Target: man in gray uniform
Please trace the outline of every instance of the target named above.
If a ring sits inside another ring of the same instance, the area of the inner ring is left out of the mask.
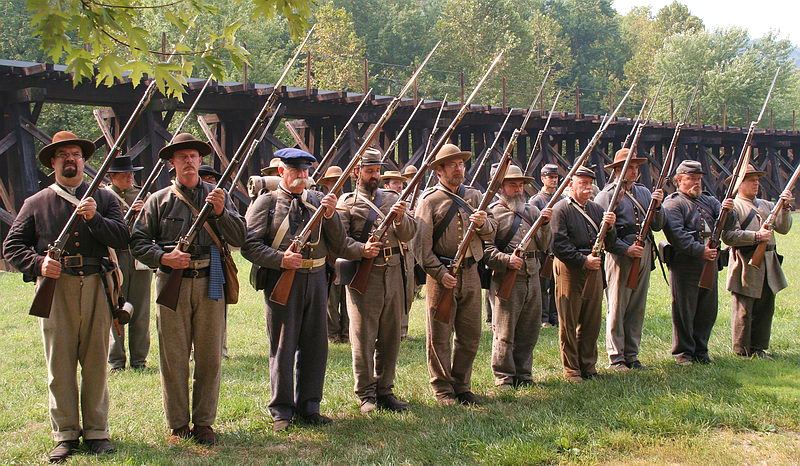
[[[94,144],[67,131],[60,131],[54,135],[51,143],[40,150],[38,157],[43,166],[53,168],[56,183],[25,200],[6,237],[3,250],[6,259],[23,273],[23,280],[27,282],[40,281],[44,277],[57,280],[49,318],[39,318],[48,373],[49,410],[53,438],[58,443],[49,456],[50,462],[62,462],[77,451],[80,436],[94,454],[114,451],[109,439],[108,410],[109,405],[106,364],[112,315],[103,281],[111,282],[110,271],[114,268],[109,259],[109,248],[122,249],[127,247],[129,235],[117,202],[109,191],[97,190],[93,196],[80,201],[90,187],[83,180],[84,163],[95,151]],[[75,209],[79,217],[59,261],[46,256],[48,245],[55,241]],[[79,363],[81,368],[80,385],[76,371]]]
[[[555,302],[554,283],[552,272],[552,260],[548,260],[548,257],[552,258],[552,248],[549,243],[545,249],[536,253],[541,267],[545,267],[549,263],[550,270],[544,272],[540,278],[540,286],[542,301],[542,308],[541,323],[543,328],[558,326],[558,315]],[[541,175],[542,189],[529,200],[530,204],[536,207],[541,211],[548,205],[558,187],[559,179],[558,166],[554,164],[545,164],[540,171]],[[563,199],[564,195],[560,195],[558,199]]]
[[[349,315],[346,294],[344,285],[338,284],[334,265],[336,257],[329,256],[327,265],[328,287],[327,322],[328,327],[327,330],[328,339],[330,343],[349,343],[350,339],[349,334]],[[323,195],[328,192],[342,174],[341,166],[335,166],[328,167],[323,177],[320,178],[317,183]]]
[[[374,258],[374,264],[369,275],[369,280],[364,294],[347,287],[348,308],[350,312],[350,330],[356,395],[360,398],[360,411],[366,414],[379,408],[394,411],[405,411],[409,404],[396,398],[393,392],[396,365],[400,344],[402,316],[405,312],[406,294],[405,287],[401,286],[406,280],[401,258],[401,242],[410,241],[416,232],[416,223],[406,212],[406,202],[397,202],[399,197],[395,192],[378,188],[382,155],[377,149],[367,149],[354,173],[357,183],[355,191],[344,195],[339,199],[337,209],[348,236],[345,257]],[[398,218],[377,241],[370,241],[370,235],[374,228],[392,211]]]
[[[670,270],[670,285],[672,296],[673,342],[672,354],[679,365],[690,365],[694,363],[711,363],[708,353],[708,342],[717,314],[718,298],[715,272],[713,290],[704,289],[697,286],[705,261],[717,261],[719,250],[707,248],[706,239],[710,236],[721,208],[734,209],[733,199],[725,199],[721,205],[717,199],[702,191],[702,177],[705,173],[699,161],[684,160],[677,168],[673,181],[678,190],[665,198],[663,205],[666,221],[664,232],[672,250],[665,254]],[[730,229],[737,221],[736,211],[731,211],[722,230]]]
[[[638,357],[643,325],[650,274],[653,262],[653,242],[651,237],[646,238],[643,248],[634,244],[652,198],[657,203],[650,229],[660,232],[664,223],[664,216],[660,206],[664,198],[662,189],[652,193],[642,185],[635,183],[639,176],[639,165],[647,162],[646,158],[633,157],[626,173],[621,175],[621,171],[629,152],[626,147],[616,152],[613,163],[606,165],[605,169],[613,169],[615,181],[607,184],[596,197],[595,202],[607,210],[620,177],[624,180],[623,192],[614,211],[615,215],[616,242],[606,242],[606,257],[604,263],[607,282],[605,293],[607,302],[606,335],[606,346],[611,368],[618,371],[644,368]],[[638,285],[635,290],[627,287],[626,283],[633,258],[641,258]]]
[[[494,271],[490,291],[493,302],[492,322],[494,331],[491,363],[496,385],[503,392],[519,386],[533,385],[532,372],[533,350],[539,337],[541,304],[539,285],[539,263],[535,253],[547,250],[551,241],[551,230],[548,224],[552,209],[542,211],[525,201],[524,184],[534,179],[523,174],[519,167],[512,165],[507,168],[499,193],[499,200],[488,207],[498,225],[494,241],[487,241],[485,251],[488,258],[488,266]],[[540,215],[545,221],[521,257],[512,254]],[[498,298],[497,292],[508,270],[519,271],[509,299]]]
[[[152,273],[149,267],[134,259],[129,248],[116,250],[119,267],[123,276],[121,291],[126,300],[132,304],[134,311],[127,326],[128,340],[128,349],[130,353],[130,367],[134,369],[144,369],[150,346],[150,306]],[[116,156],[108,172],[111,183],[105,188],[116,197],[121,207],[123,216],[132,208],[134,212],[134,221],[144,205],[143,199],[134,202],[141,189],[134,185],[134,173],[142,170],[142,166],[134,166],[130,158],[126,156]],[[112,341],[109,353],[108,361],[112,371],[124,370],[126,366],[125,327],[120,327],[121,335],[111,330]]]
[[[154,193],[147,201],[131,235],[131,250],[135,257],[150,267],[159,268],[156,279],[157,293],[161,292],[166,285],[170,273],[175,269],[182,271],[182,282],[176,310],[158,305],[157,316],[163,401],[172,442],[189,437],[202,444],[216,443],[216,435],[212,427],[216,417],[219,394],[226,301],[223,288],[222,261],[227,245],[240,246],[244,245],[245,229],[244,222],[225,191],[201,180],[199,174],[202,157],[212,152],[211,146],[187,133],[175,137],[174,143],[161,149],[158,155],[175,168],[176,177],[173,184]],[[184,253],[175,247],[179,239],[186,234],[204,203],[213,205],[212,213],[188,250]],[[194,367],[191,406],[188,382],[190,374],[189,356],[193,348]],[[191,420],[194,429],[188,428]]]
[[[722,238],[725,243],[732,246],[727,277],[727,290],[732,293],[732,339],[734,352],[742,357],[771,358],[765,353],[769,345],[776,293],[788,286],[781,264],[783,257],[776,252],[773,231],[784,235],[788,233],[792,225],[791,207],[789,203],[794,197],[789,189],[782,192],[780,197],[786,201],[784,209],[779,212],[771,230],[763,225],[774,207],[774,203],[756,198],[759,188],[759,178],[765,174],[749,164],[744,179],[738,187],[734,205],[739,221],[734,228],[723,233]],[[748,264],[759,243],[766,243],[766,248],[761,265],[759,267]]]
[[[327,293],[326,258],[330,252],[338,255],[345,242],[344,228],[336,210],[337,198],[332,192],[324,196],[319,192],[306,189],[313,183],[307,171],[315,160],[312,155],[298,149],[286,148],[274,153],[282,161],[278,169],[282,179],[277,190],[260,194],[247,213],[248,236],[241,254],[253,263],[252,281],[257,290],[264,289],[267,327],[270,343],[270,384],[272,397],[269,406],[273,420],[273,430],[277,432],[289,429],[293,419],[315,425],[329,424],[333,420],[318,413],[322,396],[328,351],[327,328]],[[283,270],[292,269],[296,272],[286,306],[270,301],[270,296]],[[306,225],[315,211],[320,208],[325,209],[322,220],[313,230],[306,245],[301,251],[295,252],[289,249],[292,240]]]

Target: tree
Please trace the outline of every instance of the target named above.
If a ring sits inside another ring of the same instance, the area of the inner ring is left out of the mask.
[[[315,20],[318,25],[313,38],[309,43],[312,67],[311,86],[322,89],[352,89],[360,84],[362,74],[361,72],[365,49],[364,41],[356,35],[353,25],[352,16],[342,8],[338,8],[332,3],[326,3],[315,12]],[[300,82],[305,83],[307,70],[303,69],[300,75]]]
[[[247,60],[247,51],[236,41],[236,33],[243,23],[239,21],[229,23],[218,29],[208,28],[209,20],[220,12],[211,0],[174,0],[168,3],[156,4],[149,0],[144,4],[135,0],[118,0],[111,5],[95,0],[63,0],[57,3],[46,0],[27,0],[34,34],[40,39],[42,48],[53,62],[65,62],[76,84],[85,79],[95,79],[97,84],[111,84],[127,72],[133,81],[138,81],[145,73],[154,77],[161,92],[170,96],[181,96],[186,76],[191,76],[194,67],[202,63],[219,81],[225,78],[225,60],[230,60],[237,69]],[[296,38],[307,25],[306,19],[310,12],[310,0],[252,0],[249,14],[252,20],[270,19],[279,14],[287,18],[290,30]],[[169,38],[177,44],[160,49],[160,31],[149,29],[143,26],[144,11],[157,11],[169,24]],[[197,42],[200,46],[195,49],[189,48],[186,43]],[[178,60],[166,62],[173,54]],[[192,42],[191,36],[199,38]]]
[[[702,20],[698,17],[691,14],[687,6],[675,0],[670,4],[663,7],[659,11],[655,19],[657,28],[663,36],[670,36],[677,33],[696,33],[704,30],[704,26]]]

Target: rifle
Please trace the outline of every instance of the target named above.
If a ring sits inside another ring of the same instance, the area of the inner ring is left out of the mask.
[[[360,161],[363,154],[371,145],[378,135],[399,104],[403,96],[417,80],[417,78],[441,43],[437,43],[414,72],[397,96],[393,98],[379,119],[371,129],[339,178],[331,188],[328,194],[338,195],[352,172]],[[274,287],[269,299],[273,302],[285,306],[287,303],[297,269],[284,269]],[[288,249],[294,252],[300,252],[305,246],[313,230],[322,220],[322,216],[326,209],[320,207],[314,213],[310,220],[303,228],[300,233],[293,238]]]
[[[627,148],[632,147],[628,145],[632,137],[636,132],[640,124],[641,118],[647,106],[647,99],[645,98],[639,113],[637,115],[636,119],[633,124],[631,130],[626,137],[623,143],[622,148]]]
[[[781,198],[780,197],[761,227],[772,230],[777,217],[784,208],[788,202]],[[748,264],[755,267],[761,267],[768,242],[766,241],[761,241],[757,246]],[[792,190],[800,175],[800,166],[799,164],[788,181],[784,190]]]
[[[407,128],[424,101],[424,99],[420,99],[408,118],[396,136],[391,142],[384,154],[381,160],[381,163],[384,163],[396,146]],[[446,101],[446,94],[443,101]]]
[[[166,165],[167,161],[160,158],[148,176],[131,204],[131,206],[138,201],[144,199],[151,187]],[[173,133],[168,145],[173,143],[176,136],[181,133],[181,130],[202,97],[212,80],[212,76],[209,76],[197,96],[190,108]],[[127,225],[131,228],[137,217],[136,213],[131,207],[123,218]]]
[[[538,101],[538,97],[533,100],[520,127],[515,129],[507,143],[496,170],[491,179],[488,187],[475,211],[485,211],[499,189],[511,160],[512,153],[520,134],[524,131]],[[459,245],[456,254],[449,266],[449,274],[455,278],[459,273],[473,237],[476,233],[478,228],[475,223],[471,221]],[[438,301],[434,307],[434,320],[444,323],[449,323],[453,311],[454,297],[454,288],[443,288]]]
[[[581,167],[591,154],[594,148],[627,98],[631,91],[631,87],[619,103],[610,116],[604,117],[598,129],[586,146],[579,157],[575,159],[573,164],[545,208],[550,210],[556,204],[577,170]],[[512,253],[520,257],[524,254],[537,231],[544,225],[544,220],[542,216],[539,216]],[[497,296],[502,299],[507,300],[511,295],[514,283],[518,274],[517,270],[508,269],[506,272],[497,291]]]
[[[532,162],[534,158],[534,155],[539,147],[541,147],[543,137],[549,127],[552,115],[559,99],[561,94],[561,90],[559,90],[555,98],[550,111],[543,127],[538,133],[527,162],[525,169],[523,173],[527,176],[531,176],[529,172],[532,167]]]
[[[435,121],[424,150],[422,160],[423,158],[423,163],[421,166],[420,170],[425,172],[427,165],[423,164],[426,159],[431,156],[431,145],[437,129],[439,125],[444,108],[446,105],[446,99],[443,99]],[[410,203],[411,211],[415,208],[419,195],[423,190],[428,188],[433,177],[429,176],[425,183],[425,188],[422,190],[416,189],[416,184]],[[452,123],[448,126],[455,128]],[[459,122],[462,117],[458,117]]]
[[[780,69],[778,67],[769,90],[761,110],[756,120],[751,122],[743,147],[735,168],[731,176],[731,180],[726,192],[724,199],[732,198],[741,180],[743,171],[749,162],[752,149],[752,140],[756,127],[762,118],[774,88]],[[717,259],[705,262],[700,278],[698,286],[705,289],[713,289],[716,283]],[[720,213],[716,219],[712,233],[705,246],[712,249],[718,249],[723,226],[726,222],[729,210],[721,207]]]
[[[223,186],[230,178],[235,167],[243,161],[258,131],[262,128],[271,109],[277,101],[282,82],[288,74],[304,46],[308,41],[316,26],[315,24],[308,32],[303,41],[298,47],[294,55],[287,64],[259,113],[240,144],[214,189]],[[177,307],[183,275],[183,271],[179,269],[174,269],[170,272],[164,287],[158,296],[156,302],[161,305],[175,311]],[[186,251],[194,240],[213,209],[212,204],[205,202],[197,217],[185,235],[179,239],[175,247],[180,251]]]
[[[416,199],[417,188],[435,156],[449,140],[450,137],[468,110],[473,100],[505,52],[501,51],[495,58],[479,82],[464,102],[456,115],[431,150],[427,150],[420,168],[401,193],[396,202],[404,202],[413,193]],[[359,264],[353,279],[350,284],[350,288],[363,294],[367,287],[371,270],[374,264],[374,258],[369,259],[363,258]],[[396,219],[394,212],[390,212],[371,234],[370,240],[375,241],[383,235]],[[433,132],[427,143],[430,144]],[[442,109],[446,106],[443,101]]]
[[[666,184],[673,168],[677,146],[680,134],[685,123],[688,118],[694,101],[700,86],[699,81],[693,93],[688,102],[685,113],[682,118],[676,125],[674,134],[667,152],[665,155],[663,165],[658,178],[654,187],[654,191],[662,190]],[[644,248],[646,238],[650,235],[650,228],[655,214],[656,206],[656,201],[651,199],[643,222],[633,244]],[[632,259],[631,265],[626,282],[626,286],[630,289],[637,290],[641,269],[641,258],[637,257]]]
[[[315,182],[322,177],[327,167],[336,153],[339,146],[343,140],[345,135],[348,131],[348,129],[363,106],[372,94],[372,88],[365,95],[349,119],[342,128],[330,147],[319,163],[311,177]]]

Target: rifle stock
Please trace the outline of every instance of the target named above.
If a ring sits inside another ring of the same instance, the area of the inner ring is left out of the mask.
[[[629,270],[628,276],[626,280],[626,287],[634,290],[638,288],[638,283],[640,276],[641,262],[641,258],[637,257],[631,259],[631,266]]]
[[[553,278],[553,254],[547,254],[544,264],[540,268],[540,277],[548,280]]]
[[[496,294],[499,297],[506,300],[510,297],[513,290],[513,286],[519,273],[519,269],[507,269],[499,286]],[[515,249],[512,254],[518,257],[520,257],[519,253],[517,249]]]
[[[454,288],[447,288],[440,285],[441,291],[438,301],[434,309],[434,320],[438,322],[448,324],[452,317],[454,301]],[[449,273],[455,277],[457,272],[452,267]]]

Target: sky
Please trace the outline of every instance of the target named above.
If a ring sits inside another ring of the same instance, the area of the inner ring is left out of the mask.
[[[678,0],[688,7],[691,13],[701,18],[707,28],[712,29],[719,27],[739,26],[748,30],[751,38],[757,38],[762,36],[770,30],[779,30],[779,38],[788,38],[796,45],[800,46],[800,33],[797,29],[797,21],[800,16],[800,0]],[[621,14],[626,14],[635,6],[651,6],[654,14],[662,7],[673,2],[670,0],[613,0],[614,7]]]

